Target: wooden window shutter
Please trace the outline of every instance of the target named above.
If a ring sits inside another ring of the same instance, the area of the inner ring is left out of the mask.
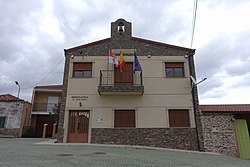
[[[135,127],[135,111],[133,110],[115,110],[115,118],[114,127]]]
[[[92,77],[92,63],[88,62],[77,62],[73,64],[73,77],[80,78],[88,78]]]
[[[4,128],[5,127],[5,123],[6,117],[0,117],[0,128]]]
[[[184,66],[185,65],[181,62],[171,63],[173,62],[166,62],[165,65],[165,67],[179,67],[183,68]]]
[[[189,111],[190,110],[169,110],[169,121],[170,127],[190,127]]]
[[[79,63],[74,63],[74,68],[73,66],[74,70],[92,70],[92,63],[87,62],[81,63],[83,62]]]

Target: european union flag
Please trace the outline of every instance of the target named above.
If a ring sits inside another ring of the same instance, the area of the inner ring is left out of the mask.
[[[141,66],[137,57],[136,50],[134,50],[134,72],[137,71],[142,71],[142,70]]]

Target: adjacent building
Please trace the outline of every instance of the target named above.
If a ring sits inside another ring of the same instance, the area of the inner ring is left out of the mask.
[[[26,134],[27,136],[34,137],[42,137],[43,133],[44,124],[47,124],[46,133],[46,137],[52,137],[53,124],[57,123],[58,118],[60,101],[62,94],[62,90],[63,86],[61,85],[48,85],[46,86],[38,86],[34,87],[33,91],[32,100],[32,112],[31,123],[27,132],[31,132]]]
[[[200,105],[200,109],[202,113],[202,121],[204,137],[204,143],[205,151],[215,152],[231,156],[243,158],[250,159],[250,104],[229,104],[227,105]]]
[[[31,104],[28,102],[21,99],[10,94],[3,94],[1,95],[0,96],[0,135],[17,137],[21,137],[22,135],[23,130],[24,126],[29,126],[31,108]]]
[[[193,150],[203,150],[203,141],[197,90],[196,86],[192,82],[189,76],[195,77],[195,70],[193,56],[196,50],[131,36],[132,34],[132,24],[123,19],[119,19],[111,24],[111,37],[90,43],[70,48],[65,50],[65,64],[63,85],[62,100],[60,111],[58,138],[58,142],[77,142],[111,144],[142,145]],[[124,59],[125,63],[121,69],[114,64],[109,60],[109,56]],[[142,69],[135,72],[135,65],[138,66],[138,61]],[[134,59],[136,54],[138,60]],[[123,58],[119,57],[122,53]]]

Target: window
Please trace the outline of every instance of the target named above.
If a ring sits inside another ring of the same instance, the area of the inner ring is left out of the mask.
[[[92,77],[92,63],[74,63],[73,68],[73,77],[78,78],[88,78]]]
[[[59,97],[57,96],[48,96],[47,107],[47,112],[54,113],[56,108],[58,107],[56,107],[58,104]]]
[[[114,127],[116,128],[127,127],[125,128],[130,127],[135,127],[135,111],[133,110],[115,110]]]
[[[5,128],[5,123],[6,117],[0,117],[0,128]]]
[[[169,110],[169,123],[170,127],[190,127],[189,111],[190,110]]]
[[[184,63],[165,63],[165,69],[166,77],[184,77]]]

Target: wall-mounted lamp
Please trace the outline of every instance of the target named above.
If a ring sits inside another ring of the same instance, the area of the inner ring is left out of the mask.
[[[196,86],[201,83],[205,81],[207,78],[202,78],[200,82],[199,80],[198,83],[195,78],[192,76],[190,76],[190,78],[193,84],[193,86]]]
[[[74,59],[74,55],[71,55],[71,59]]]
[[[185,52],[187,53],[183,56],[186,58],[190,58],[189,57],[194,55],[196,53],[194,52]]]
[[[151,57],[150,53],[147,57],[147,58],[151,58]]]

